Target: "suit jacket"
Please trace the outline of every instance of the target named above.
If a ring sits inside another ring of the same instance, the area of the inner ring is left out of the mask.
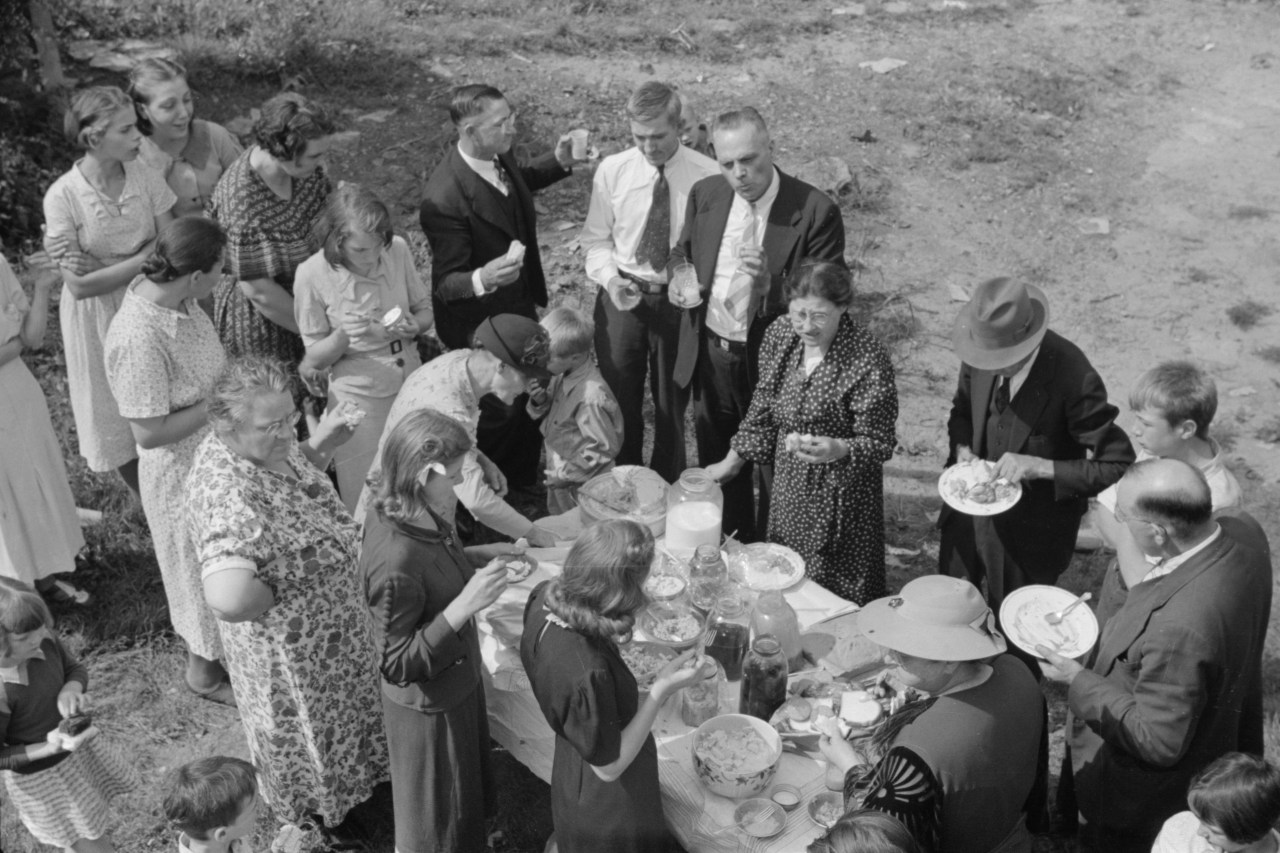
[[[1220,537],[1163,578],[1136,585],[1119,611],[1105,625],[1096,662],[1073,680],[1068,693],[1069,708],[1081,724],[1069,733],[1077,801],[1085,819],[1104,828],[1155,837],[1163,821],[1185,807],[1186,790],[1193,775],[1226,752],[1262,747],[1261,662],[1272,599],[1272,570],[1262,529],[1249,517],[1223,517]]]
[[[535,305],[547,305],[547,289],[539,251],[532,193],[571,174],[560,166],[552,152],[525,166],[520,166],[510,152],[498,156],[507,174],[518,215],[501,193],[475,172],[463,159],[455,144],[430,176],[420,210],[420,221],[432,250],[432,287],[437,331],[442,341],[451,348],[469,347],[471,333],[484,318],[501,313],[516,313],[536,318]],[[508,251],[512,240],[519,240],[527,247],[521,274],[515,281],[477,299],[473,292],[472,272]]]
[[[756,361],[763,336],[771,322],[787,310],[784,289],[786,278],[806,257],[844,265],[844,223],[838,207],[820,190],[778,170],[779,192],[771,208],[762,244],[769,264],[770,287],[748,330],[749,372],[753,386],[756,380]],[[678,263],[693,262],[702,288],[703,304],[683,312],[674,378],[681,387],[687,387],[695,371],[698,354],[698,338],[705,324],[706,303],[714,277],[718,253],[735,193],[723,175],[711,175],[695,184],[690,192],[682,233],[669,258],[668,274]]]
[[[1119,410],[1109,403],[1102,380],[1079,348],[1049,329],[1025,382],[1010,403],[1014,416],[1007,450],[1054,460],[1054,479],[1024,481],[1022,499],[1008,511],[989,518],[1007,555],[1036,583],[1053,583],[1069,562],[1081,519],[1091,497],[1118,480],[1136,457],[1126,434],[1115,422]],[[980,458],[992,458],[986,445],[988,415],[996,374],[963,364],[948,424],[951,451],[948,464],[954,464],[957,446],[966,445]],[[944,504],[938,526],[969,519]]]

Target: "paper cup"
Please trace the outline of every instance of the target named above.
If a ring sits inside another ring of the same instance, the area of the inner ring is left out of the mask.
[[[400,320],[403,316],[403,311],[400,306],[395,306],[386,312],[382,319],[382,323],[385,327],[389,328]]]
[[[572,144],[572,156],[578,160],[585,160],[588,156],[588,143],[590,134],[588,130],[584,129],[571,130],[569,134]]]

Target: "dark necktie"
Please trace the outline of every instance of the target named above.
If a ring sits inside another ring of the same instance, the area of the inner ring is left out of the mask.
[[[505,195],[510,195],[511,187],[509,180],[499,159],[496,155],[493,159],[493,163],[496,175],[499,182]]]
[[[1000,377],[995,394],[994,401],[995,406],[998,413],[1003,414],[1010,404],[1009,377]]]
[[[636,263],[647,263],[656,271],[663,271],[667,265],[670,249],[670,189],[665,174],[664,166],[657,166],[658,174],[653,190],[652,199],[642,234],[636,252]]]

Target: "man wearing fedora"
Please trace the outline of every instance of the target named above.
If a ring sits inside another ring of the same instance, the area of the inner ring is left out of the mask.
[[[978,458],[995,462],[995,476],[1022,483],[1023,495],[1011,509],[990,517],[971,516],[944,505],[938,522],[941,530],[940,572],[969,580],[979,587],[986,579],[988,600],[996,613],[1007,593],[1030,583],[1052,584],[1068,566],[1088,499],[1118,480],[1136,456],[1127,435],[1116,423],[1118,409],[1109,403],[1104,383],[1080,349],[1048,328],[1049,306],[1041,289],[1010,278],[997,278],[979,284],[955,321],[951,339],[963,363],[948,423],[950,450],[948,465]]]
[[[1151,566],[1106,625],[1095,658],[1087,668],[1040,645],[1045,676],[1068,685],[1067,753],[1059,791],[1063,816],[1080,815],[1082,849],[1110,853],[1148,852],[1164,820],[1185,808],[1187,786],[1199,771],[1228,752],[1263,753],[1262,659],[1272,599],[1272,570],[1265,533],[1248,514],[1213,518],[1210,488],[1199,470],[1178,459],[1152,459],[1134,464],[1119,482],[1115,516],[1126,526]]]

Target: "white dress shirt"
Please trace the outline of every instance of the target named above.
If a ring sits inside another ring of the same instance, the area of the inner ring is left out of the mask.
[[[1009,399],[1012,401],[1026,381],[1038,357],[1040,347],[1038,345],[1027,361],[1009,381]]]
[[[666,282],[666,272],[636,262],[635,257],[647,220],[658,172],[635,146],[605,158],[595,172],[589,211],[580,236],[580,243],[586,254],[586,271],[588,278],[603,287],[621,271],[653,282]],[[689,194],[694,183],[719,171],[716,162],[682,144],[664,166],[671,203],[669,245],[674,245],[681,232]]]
[[[731,292],[731,285],[739,265],[737,249],[747,232],[749,224],[753,225],[754,235],[751,243],[759,248],[762,244],[771,208],[779,192],[780,181],[775,167],[771,185],[754,204],[754,223],[751,204],[735,192],[718,253],[715,271],[707,306],[706,325],[714,333],[729,340],[745,342],[750,324],[748,314],[750,298],[738,298],[731,307],[724,302]]]
[[[1183,564],[1217,540],[1221,534],[1220,526],[1215,525],[1214,532],[1199,543],[1186,551],[1169,558],[1154,558],[1150,555],[1143,555],[1152,567],[1138,583],[1144,583],[1156,580],[1170,574]]]

